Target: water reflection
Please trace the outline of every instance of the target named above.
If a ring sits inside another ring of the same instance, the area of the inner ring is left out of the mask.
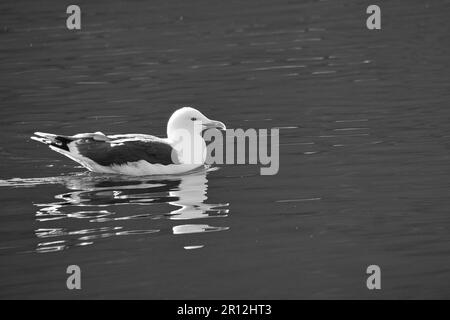
[[[174,226],[170,221],[184,221],[207,218],[227,217],[229,211],[228,203],[212,204],[206,203],[208,186],[207,173],[213,169],[203,169],[186,175],[176,176],[140,177],[131,177],[112,175],[101,175],[90,173],[77,174],[68,176],[33,179],[14,179],[0,181],[0,186],[29,187],[37,187],[50,184],[63,184],[70,192],[54,195],[55,201],[44,203],[34,203],[37,208],[36,219],[39,223],[39,228],[35,229],[35,234],[39,241],[36,252],[50,252],[63,250],[75,246],[83,246],[90,245],[99,239],[129,235],[154,234],[166,229],[175,234],[197,233],[228,230],[228,227],[216,227],[205,224],[186,223]],[[132,227],[135,219],[145,219],[139,224],[145,228],[137,230]],[[124,211],[120,206],[127,206]],[[74,231],[74,225],[79,227]]]

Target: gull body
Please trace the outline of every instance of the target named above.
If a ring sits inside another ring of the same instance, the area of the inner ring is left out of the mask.
[[[185,173],[204,165],[206,153],[206,144],[201,134],[203,130],[213,128],[225,130],[225,126],[222,122],[209,119],[199,111],[190,107],[184,107],[174,112],[167,123],[167,138],[160,138],[146,134],[132,134],[106,135],[101,132],[76,134],[72,136],[66,136],[40,132],[35,132],[31,139],[46,144],[53,150],[66,156],[91,171],[99,173],[112,173],[136,176],[176,174]]]

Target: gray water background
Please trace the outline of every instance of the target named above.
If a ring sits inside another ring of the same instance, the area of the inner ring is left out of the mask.
[[[59,1],[6,1],[0,2],[0,298],[207,298],[450,298],[450,262],[449,76],[450,72],[449,1],[381,1],[382,30],[372,31],[365,28],[367,1],[205,1],[78,1],[82,11],[82,31],[70,31],[65,28],[66,4]],[[223,165],[186,177],[143,178],[139,179],[88,174],[75,163],[28,139],[34,131],[68,134],[102,131],[108,134],[137,132],[164,136],[167,118],[177,107],[192,104],[211,118],[223,121],[230,128],[280,128],[280,172],[274,176],[261,176],[256,165]],[[369,291],[366,287],[366,268],[373,263],[382,269],[382,291]],[[82,291],[66,289],[66,268],[73,263],[82,269]]]

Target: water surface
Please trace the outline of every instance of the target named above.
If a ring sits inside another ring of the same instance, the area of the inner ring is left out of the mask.
[[[0,146],[0,298],[421,298],[450,298],[449,136],[449,1],[399,1],[382,3],[382,31],[368,31],[365,26],[366,1],[171,1],[78,1],[82,11],[82,31],[65,30],[65,7],[56,1],[1,1],[0,45],[0,131],[2,139]],[[225,165],[183,176],[131,178],[93,174],[28,138],[35,130],[65,134],[100,131],[110,134],[137,132],[164,136],[167,118],[178,106],[194,105],[209,117],[223,121],[230,128],[280,128],[280,172],[274,176],[261,176],[257,165]],[[377,292],[366,290],[366,268],[373,263],[382,268],[382,290]],[[75,263],[82,269],[82,291],[66,290],[66,268]]]

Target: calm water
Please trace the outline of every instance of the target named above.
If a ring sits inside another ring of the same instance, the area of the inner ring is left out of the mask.
[[[2,139],[0,146],[0,298],[450,298],[450,165],[449,89],[450,51],[449,1],[398,1],[382,3],[382,31],[368,31],[365,26],[367,1],[143,1],[78,1],[82,11],[82,31],[72,32],[65,29],[65,5],[57,1],[7,1],[0,2],[0,131]],[[137,132],[164,136],[167,118],[177,107],[192,104],[212,118],[225,122],[229,128],[280,128],[280,170],[277,176],[260,176],[258,165],[225,165],[179,177],[136,178],[90,174],[67,159],[28,139],[35,130],[65,134],[100,131],[110,134]],[[82,267],[82,291],[66,290],[66,267],[72,263]],[[373,263],[382,268],[382,291],[374,292],[366,289],[366,268]]]

